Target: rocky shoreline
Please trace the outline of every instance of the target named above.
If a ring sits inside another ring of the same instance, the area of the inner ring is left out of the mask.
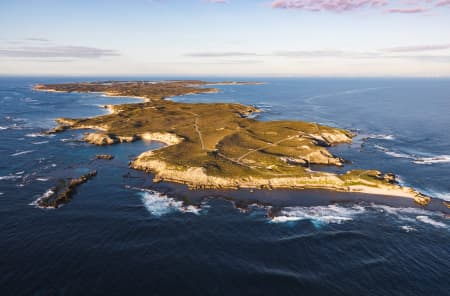
[[[360,193],[385,196],[411,198],[419,205],[426,206],[431,202],[431,198],[411,188],[398,185],[391,173],[383,174],[378,171],[374,172],[380,180],[389,179],[388,183],[381,185],[377,182],[358,185],[350,185],[334,174],[330,173],[319,173],[315,177],[313,173],[307,177],[261,178],[250,177],[240,178],[239,177],[229,178],[207,175],[204,169],[200,167],[192,167],[186,170],[181,170],[161,160],[148,160],[153,155],[153,151],[143,153],[130,163],[131,168],[154,174],[154,182],[172,182],[187,185],[189,189],[215,189],[222,190],[226,189],[230,190],[247,189],[263,190],[286,189],[300,190],[309,189],[318,189],[352,193]]]
[[[62,132],[72,129],[92,129],[97,131],[86,133],[83,140],[89,143],[100,146],[142,140],[163,142],[167,147],[142,153],[129,165],[134,169],[153,173],[155,182],[164,181],[185,184],[191,189],[319,189],[343,192],[410,198],[420,205],[425,206],[431,202],[431,198],[411,188],[401,186],[396,182],[394,174],[384,174],[375,170],[353,170],[343,174],[338,174],[312,171],[309,166],[313,164],[344,166],[345,160],[330,153],[326,147],[352,142],[353,134],[345,130],[302,121],[283,121],[263,122],[248,118],[249,115],[259,111],[256,107],[237,104],[199,104],[175,103],[164,98],[180,95],[216,92],[216,89],[198,87],[216,84],[199,81],[174,81],[156,83],[138,82],[114,83],[106,85],[102,83],[79,83],[48,85],[36,85],[37,90],[64,91],[97,91],[116,96],[129,96],[146,98],[144,103],[128,104],[109,106],[110,114],[84,119],[61,118],[57,120],[59,126],[49,132]],[[233,85],[258,83],[223,82],[216,85],[229,84]]]

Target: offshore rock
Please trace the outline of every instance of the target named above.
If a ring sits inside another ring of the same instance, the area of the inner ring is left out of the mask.
[[[75,193],[78,187],[83,184],[97,175],[97,173],[95,170],[88,173],[77,178],[71,179],[67,182],[65,182],[64,186],[56,187],[51,188],[49,191],[37,200],[35,202],[36,205],[41,208],[57,208],[66,203],[70,201]]]

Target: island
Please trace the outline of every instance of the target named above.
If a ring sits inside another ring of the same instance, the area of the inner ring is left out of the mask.
[[[431,198],[411,188],[399,186],[393,173],[383,173],[377,170],[352,170],[341,174],[312,170],[310,165],[344,166],[344,160],[330,153],[327,148],[338,144],[351,143],[354,136],[350,131],[309,122],[299,121],[262,121],[254,119],[252,115],[261,111],[256,107],[232,103],[184,103],[167,100],[171,97],[191,94],[214,93],[219,91],[213,85],[240,84],[259,84],[251,82],[219,82],[213,83],[195,80],[173,80],[171,81],[109,81],[35,85],[34,89],[40,91],[67,92],[99,92],[109,96],[122,96],[143,98],[143,102],[138,103],[104,106],[110,110],[109,114],[88,118],[57,118],[58,126],[48,133],[54,133],[74,129],[87,129],[91,131],[84,135],[84,141],[97,145],[108,145],[139,140],[158,141],[167,144],[163,148],[142,153],[129,164],[132,168],[153,174],[155,182],[162,181],[181,183],[187,185],[191,189],[238,189],[242,188],[259,189],[319,189],[411,198],[417,203],[424,206],[431,202]]]
[[[78,188],[79,187],[93,178],[98,174],[95,170],[88,173],[77,178],[72,178],[68,180],[60,180],[58,185],[50,189],[42,196],[37,199],[34,203],[37,207],[44,208],[50,208],[55,209],[68,202],[72,199]]]

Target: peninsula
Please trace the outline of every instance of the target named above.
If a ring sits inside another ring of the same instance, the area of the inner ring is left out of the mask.
[[[127,81],[117,82],[113,81],[59,84],[40,84],[35,86],[34,90],[61,92],[100,92],[110,96],[126,96],[144,98],[142,103],[105,106],[110,110],[110,114],[89,118],[76,119],[72,118],[59,118],[57,127],[49,132],[62,132],[69,129],[87,129],[92,130],[84,136],[84,141],[97,145],[109,145],[124,142],[130,142],[142,139],[162,142],[167,145],[163,148],[142,153],[131,164],[132,168],[152,173],[155,181],[165,181],[185,184],[192,189],[237,189],[241,188],[264,189],[288,188],[293,189],[319,189],[411,198],[420,205],[427,205],[432,199],[411,188],[399,186],[393,174],[384,174],[376,170],[353,170],[343,174],[315,171],[310,169],[311,164],[343,166],[344,160],[331,154],[326,147],[345,143],[351,143],[353,134],[347,130],[301,121],[258,121],[248,116],[259,111],[256,107],[230,103],[179,103],[166,99],[170,97],[190,94],[213,93],[219,91],[212,85],[235,84],[255,84],[242,82],[227,82],[211,83],[194,80],[182,81]]]

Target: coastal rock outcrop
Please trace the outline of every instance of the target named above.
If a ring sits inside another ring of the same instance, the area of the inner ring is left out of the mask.
[[[100,116],[80,119],[62,118],[58,120],[61,131],[69,129],[93,129],[97,131],[84,135],[84,141],[97,145],[107,145],[138,140],[159,141],[168,145],[160,149],[142,153],[130,164],[133,168],[153,173],[156,182],[162,180],[185,184],[192,188],[218,188],[235,189],[242,188],[263,189],[282,188],[299,189],[312,188],[379,195],[408,197],[423,205],[430,203],[430,198],[410,188],[400,186],[397,182],[394,174],[386,174],[373,170],[353,170],[343,174],[312,171],[309,167],[310,164],[343,166],[344,160],[328,151],[328,147],[340,144],[351,143],[354,136],[352,132],[342,129],[309,122],[284,120],[276,121],[259,121],[247,115],[261,111],[257,107],[231,103],[184,103],[169,101],[164,98],[195,93],[207,93],[217,90],[203,87],[209,83],[198,81],[162,81],[164,82],[81,83],[42,85],[36,86],[40,90],[49,89],[57,91],[97,91],[114,95],[140,97],[147,98],[143,103],[125,104],[109,107],[112,113]]]
[[[109,145],[111,145],[116,143],[133,142],[137,140],[139,138],[136,136],[117,136],[113,134],[104,133],[98,132],[94,133],[87,133],[83,138],[83,140],[89,143],[100,146]]]
[[[70,201],[75,193],[78,187],[83,184],[97,175],[97,173],[95,170],[88,173],[77,178],[70,179],[69,181],[65,181],[63,186],[59,186],[54,187],[49,190],[45,194],[35,201],[35,203],[38,207],[45,208],[57,208],[66,203]]]
[[[114,156],[110,154],[97,154],[95,158],[97,159],[106,160],[110,160],[114,159]]]

